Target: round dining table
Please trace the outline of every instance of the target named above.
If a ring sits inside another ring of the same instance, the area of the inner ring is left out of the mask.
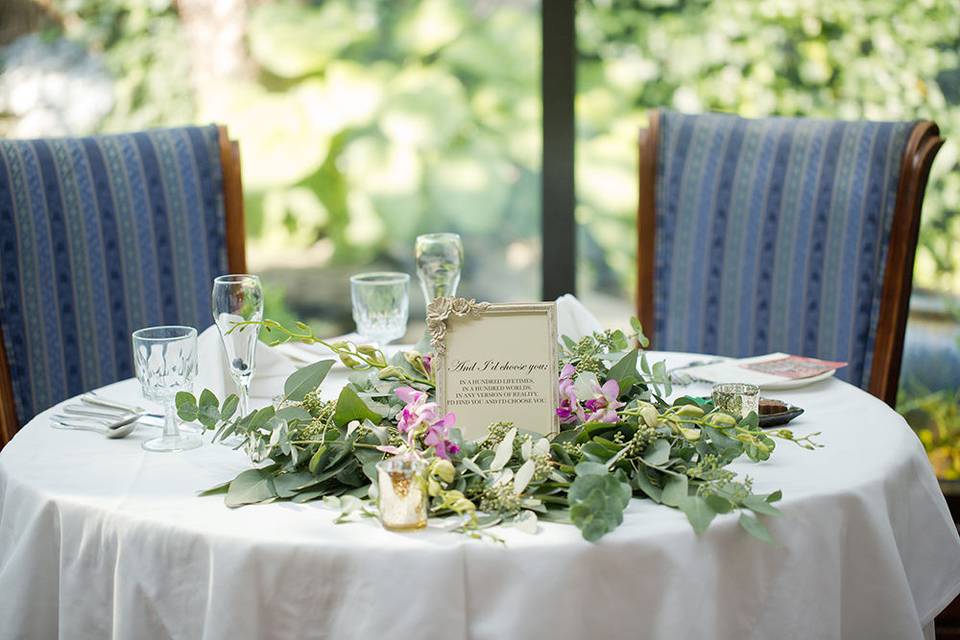
[[[818,432],[823,448],[811,451],[780,441],[768,462],[735,461],[732,469],[752,478],[755,492],[783,491],[780,517],[763,517],[777,544],[765,544],[744,532],[735,513],[718,516],[703,534],[696,535],[682,512],[645,500],[633,499],[619,528],[592,544],[572,525],[541,522],[535,535],[504,526],[493,529],[504,544],[470,538],[435,526],[411,534],[388,532],[374,518],[336,525],[337,513],[321,504],[280,502],[229,509],[220,495],[200,497],[198,492],[228,480],[252,465],[244,453],[208,440],[198,449],[174,454],[145,452],[141,442],[158,434],[158,427],[144,424],[126,439],[108,440],[95,433],[52,429],[50,418],[56,407],[37,415],[0,453],[0,638],[337,639],[669,638],[674,639],[903,639],[930,637],[933,619],[960,591],[960,540],[921,443],[900,416],[881,401],[844,382],[832,379],[803,388],[767,394],[806,409],[790,426],[799,434]],[[102,397],[147,406],[134,379],[97,390]],[[337,365],[323,384],[323,394],[332,399],[346,382],[347,371]],[[703,356],[650,353],[673,367]],[[694,383],[674,390],[674,394],[709,394],[709,386]]]

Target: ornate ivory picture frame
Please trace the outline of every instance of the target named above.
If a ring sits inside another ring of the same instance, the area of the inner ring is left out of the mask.
[[[516,427],[546,435],[560,430],[556,410],[558,404],[557,315],[555,302],[497,304],[445,297],[435,299],[427,308],[427,326],[435,356],[433,364],[437,385],[437,399],[443,411],[451,411],[457,414],[457,426],[467,440],[485,437],[490,424],[496,422],[513,422]]]

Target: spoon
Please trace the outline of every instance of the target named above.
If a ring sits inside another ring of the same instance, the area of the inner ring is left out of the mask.
[[[133,415],[121,420],[102,426],[80,421],[70,416],[60,415],[54,415],[52,425],[55,428],[70,430],[85,430],[99,433],[110,439],[117,439],[125,437],[134,431],[139,416]]]

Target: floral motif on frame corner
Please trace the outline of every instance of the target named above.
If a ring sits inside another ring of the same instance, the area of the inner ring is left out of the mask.
[[[427,305],[427,329],[430,336],[430,343],[437,354],[444,354],[446,350],[445,340],[447,331],[446,321],[452,316],[459,317],[476,316],[488,309],[491,303],[486,302],[478,302],[474,299],[469,299],[458,297],[437,297]]]

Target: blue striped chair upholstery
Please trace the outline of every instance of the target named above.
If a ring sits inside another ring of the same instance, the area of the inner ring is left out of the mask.
[[[655,343],[657,348],[743,357],[777,351],[848,362],[839,377],[863,388],[868,388],[888,248],[905,146],[915,122],[853,122],[780,118],[750,120],[728,115],[688,115],[661,111],[655,177],[655,232],[654,293]]]
[[[217,126],[207,126],[71,139],[0,140],[0,320],[19,424],[23,424],[40,411],[68,397],[133,375],[130,335],[135,329],[156,324],[186,324],[202,330],[211,324],[210,296],[213,277],[227,271],[223,183]]]

